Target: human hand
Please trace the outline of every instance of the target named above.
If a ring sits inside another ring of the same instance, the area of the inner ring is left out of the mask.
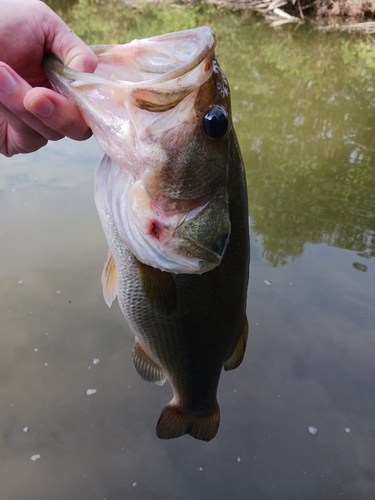
[[[91,131],[76,106],[60,94],[53,91],[42,67],[44,53],[53,53],[67,66],[79,71],[93,72],[97,64],[96,56],[46,4],[39,0],[0,0],[0,153],[9,157],[15,154],[33,152],[45,145],[50,140],[58,140],[66,136],[76,140],[84,140],[91,136]]]

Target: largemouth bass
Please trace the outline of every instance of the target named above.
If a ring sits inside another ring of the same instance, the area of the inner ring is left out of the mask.
[[[104,298],[110,307],[116,295],[122,311],[135,335],[132,364],[144,380],[160,384],[168,380],[173,388],[173,398],[161,413],[156,429],[158,437],[167,439],[189,434],[198,439],[209,441],[217,434],[220,417],[216,396],[222,368],[229,370],[238,367],[244,356],[248,332],[246,306],[249,260],[249,241],[246,185],[243,163],[232,122],[229,87],[214,55],[215,37],[210,27],[203,27],[131,42],[124,45],[100,45],[92,47],[100,63],[94,74],[79,73],[65,67],[53,55],[45,57],[45,69],[53,87],[76,103],[105,153],[95,175],[95,200],[109,248],[102,278]]]

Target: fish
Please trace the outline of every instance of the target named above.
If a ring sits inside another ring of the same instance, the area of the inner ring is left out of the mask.
[[[246,307],[250,254],[247,191],[244,165],[232,121],[229,84],[215,56],[216,36],[209,27],[203,26],[194,29],[164,34],[119,45],[99,45],[91,47],[98,58],[98,67],[93,74],[78,72],[66,67],[52,54],[45,56],[44,68],[53,88],[70,99],[77,105],[105,154],[95,172],[95,201],[109,248],[102,275],[103,296],[109,307],[117,297],[122,312],[135,336],[132,360],[136,371],[144,380],[161,385],[168,380],[174,395],[162,411],[156,426],[156,435],[162,439],[176,438],[187,434],[199,440],[210,441],[217,433],[220,421],[217,391],[222,371],[238,368],[244,357],[248,335]]]

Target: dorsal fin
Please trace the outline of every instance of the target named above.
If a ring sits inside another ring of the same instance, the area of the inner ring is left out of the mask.
[[[232,370],[238,367],[241,363],[243,359],[245,353],[248,335],[248,323],[247,318],[245,314],[240,334],[236,344],[231,354],[224,364],[224,368],[227,372],[227,370]]]
[[[102,282],[104,299],[109,308],[112,304],[117,294],[117,282],[116,267],[115,262],[111,253],[108,248],[107,258],[103,269],[101,281]]]
[[[163,370],[149,357],[141,345],[139,340],[136,336],[135,345],[132,354],[133,364],[138,374],[146,381],[154,383],[158,385],[163,385],[166,380],[166,377]]]

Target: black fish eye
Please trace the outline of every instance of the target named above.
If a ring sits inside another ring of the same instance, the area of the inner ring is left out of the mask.
[[[213,139],[217,139],[222,138],[225,134],[227,130],[228,126],[228,120],[227,115],[223,108],[216,106],[209,110],[205,115],[203,119],[203,127],[205,132],[209,137]]]

